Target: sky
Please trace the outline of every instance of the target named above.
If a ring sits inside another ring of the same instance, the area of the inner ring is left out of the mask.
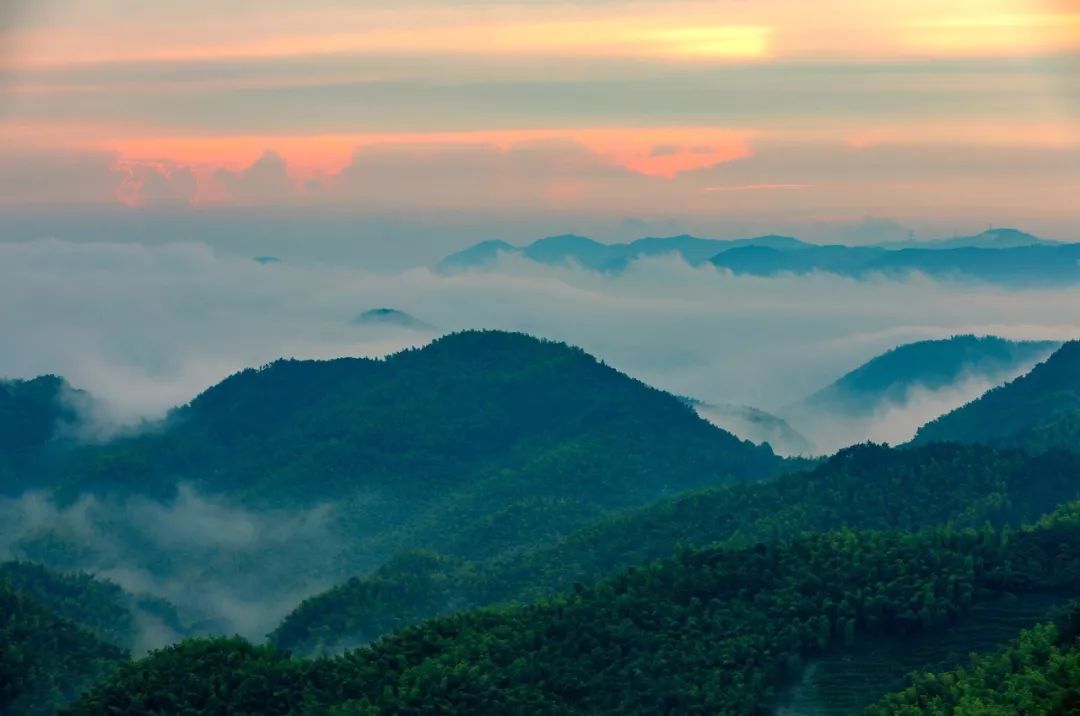
[[[1050,239],[1080,241],[1080,4],[1075,0],[714,0],[603,0],[289,1],[0,0],[0,334],[0,376],[27,377],[53,371],[113,402],[119,422],[158,416],[231,372],[283,356],[379,355],[428,341],[435,334],[367,329],[350,323],[363,310],[385,306],[408,310],[440,331],[486,327],[519,330],[574,343],[651,384],[700,399],[775,409],[800,398],[899,342],[966,332],[1062,339],[1080,336],[1077,287],[1018,290],[909,279],[857,281],[831,277],[739,278],[665,258],[645,261],[617,277],[505,260],[492,272],[443,277],[429,268],[453,251],[489,238],[523,243],[570,231],[607,241],[689,232],[722,239],[782,232],[812,241],[858,243],[976,233],[990,226],[1014,226]]]
[[[133,0],[7,0],[0,8],[0,233],[3,240],[106,238],[144,243],[197,237],[226,250],[398,266],[429,261],[477,240],[496,238],[521,241],[567,230],[607,240],[683,231],[726,237],[778,230],[826,241],[848,226],[869,228],[844,234],[854,241],[932,237],[1013,224],[1050,238],[1071,239],[1080,214],[1080,4],[1073,0],[820,0],[714,0],[444,1],[261,0],[160,2]],[[868,216],[896,221],[888,232],[874,231]]]

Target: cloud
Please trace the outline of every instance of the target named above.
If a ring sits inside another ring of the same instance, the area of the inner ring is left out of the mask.
[[[193,203],[197,197],[198,185],[196,174],[191,168],[170,161],[154,162],[140,162],[130,161],[121,165],[128,175],[118,190],[118,197],[125,203],[133,205],[172,206],[183,206]]]
[[[133,420],[185,401],[233,371],[284,356],[325,358],[342,355],[379,355],[422,343],[433,335],[394,327],[349,325],[355,314],[374,307],[395,307],[441,329],[490,328],[520,330],[577,344],[630,374],[662,388],[715,403],[742,403],[770,410],[802,398],[880,352],[907,341],[967,332],[1062,339],[1080,334],[1075,314],[1080,288],[1016,292],[989,286],[955,286],[926,279],[859,281],[824,275],[777,278],[735,277],[708,267],[692,268],[670,256],[640,261],[618,277],[539,266],[518,257],[505,257],[496,272],[444,277],[424,268],[385,272],[293,260],[263,265],[248,258],[219,255],[199,242],[161,245],[81,244],[47,240],[0,246],[0,331],[20,339],[0,344],[0,376],[25,377],[52,371],[114,403],[116,412]]]
[[[148,594],[165,599],[179,608],[181,621],[190,628],[240,634],[260,640],[302,599],[382,560],[388,555],[361,554],[361,559],[342,560],[343,536],[356,533],[336,523],[342,517],[338,509],[327,504],[306,509],[257,511],[236,507],[222,497],[206,497],[184,484],[173,500],[163,502],[142,497],[121,500],[84,496],[68,506],[58,505],[42,493],[29,492],[15,498],[0,498],[0,558],[45,561],[60,569],[86,571],[111,580],[135,595]],[[160,647],[176,639],[176,633],[149,614],[137,610],[136,617],[140,631],[136,644],[137,651]]]
[[[0,205],[65,203],[70,204],[91,204],[112,203],[117,200],[117,192],[126,178],[125,172],[118,165],[116,153],[103,151],[52,149],[17,149],[12,147],[0,150]]]
[[[272,149],[266,149],[256,161],[246,168],[238,171],[220,169],[214,175],[224,186],[231,200],[240,204],[272,204],[277,202],[295,200],[301,189],[289,175],[287,165],[283,157]]]

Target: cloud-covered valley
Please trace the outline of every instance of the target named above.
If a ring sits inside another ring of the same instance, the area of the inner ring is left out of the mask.
[[[159,416],[234,371],[284,357],[378,356],[427,342],[438,333],[469,328],[518,330],[576,344],[622,370],[660,388],[710,402],[746,404],[771,411],[800,399],[882,351],[912,340],[962,333],[994,334],[1012,338],[1064,339],[1080,335],[1075,309],[1080,303],[1080,288],[1015,291],[972,284],[955,285],[914,275],[905,280],[855,280],[819,274],[773,278],[736,277],[711,267],[691,267],[672,256],[640,260],[616,277],[572,268],[543,267],[516,257],[504,257],[495,271],[444,276],[424,267],[389,273],[311,262],[262,262],[219,254],[199,242],[147,245],[40,240],[0,244],[0,330],[13,339],[0,346],[0,375],[17,378],[56,372],[110,404],[109,419],[120,424]],[[431,328],[352,322],[362,311],[380,307],[400,308]],[[952,398],[917,396],[919,419],[975,396],[958,388]],[[855,437],[897,437],[900,433],[875,430]]]

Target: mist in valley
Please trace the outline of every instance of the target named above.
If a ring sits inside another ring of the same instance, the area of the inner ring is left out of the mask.
[[[21,339],[0,344],[0,373],[13,378],[55,372],[74,388],[64,397],[81,418],[65,437],[90,444],[158,429],[167,412],[233,372],[284,357],[380,356],[427,343],[440,333],[476,327],[520,331],[580,346],[612,366],[659,388],[709,404],[749,406],[782,416],[805,443],[773,445],[782,454],[821,455],[866,439],[897,444],[911,438],[919,426],[1015,375],[968,376],[942,389],[911,388],[900,401],[883,402],[864,415],[785,413],[784,409],[874,356],[905,342],[964,333],[1059,340],[1080,335],[1074,306],[1080,305],[1080,288],[1013,291],[991,286],[941,282],[924,278],[856,280],[821,274],[767,278],[737,277],[709,266],[693,267],[673,255],[641,259],[616,276],[570,267],[543,266],[505,255],[493,269],[446,276],[424,266],[390,274],[316,263],[266,262],[218,254],[202,243],[153,246],[44,240],[18,244],[0,243],[0,329]],[[113,581],[134,594],[151,594],[173,604],[187,633],[237,633],[259,641],[301,600],[351,576],[373,570],[403,545],[363,521],[367,508],[343,501],[293,508],[260,508],[184,484],[173,498],[76,496],[59,503],[43,492],[20,492],[16,483],[0,503],[0,558],[40,561],[64,570],[84,570]],[[139,614],[141,650],[158,647],[182,635],[152,614]],[[769,436],[728,414],[705,416],[741,437],[761,441]],[[416,321],[355,322],[356,315],[382,306],[401,310]]]

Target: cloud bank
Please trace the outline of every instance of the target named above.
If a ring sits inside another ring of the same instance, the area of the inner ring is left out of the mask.
[[[310,262],[258,263],[249,259],[218,255],[203,243],[153,245],[40,241],[0,245],[0,330],[16,339],[0,344],[0,375],[23,378],[51,371],[107,400],[127,421],[159,415],[234,371],[282,357],[378,356],[429,341],[435,333],[388,325],[354,325],[356,314],[375,307],[394,307],[445,331],[475,328],[519,330],[580,345],[620,369],[666,390],[715,403],[739,403],[771,410],[794,402],[886,349],[908,341],[961,333],[993,334],[1007,337],[1063,339],[1080,335],[1074,307],[1080,304],[1080,289],[1011,291],[990,286],[954,285],[914,275],[906,280],[858,281],[823,275],[770,278],[736,277],[710,267],[693,268],[672,256],[642,260],[615,278],[577,269],[543,267],[515,257],[504,257],[496,271],[444,277],[422,267],[389,274]]]

